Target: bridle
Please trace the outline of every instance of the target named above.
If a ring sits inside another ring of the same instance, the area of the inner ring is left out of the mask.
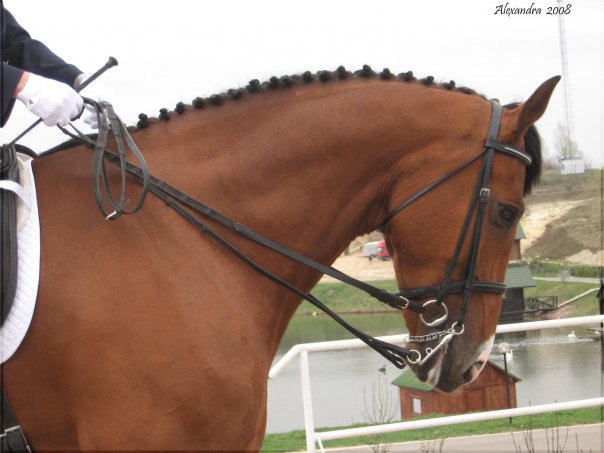
[[[433,296],[437,297],[423,304],[424,307],[437,303],[444,306],[444,296],[447,294],[464,292],[464,301],[458,322],[462,324],[469,299],[472,292],[483,292],[504,293],[505,285],[497,282],[483,281],[475,281],[475,270],[483,224],[483,218],[490,194],[490,179],[495,150],[520,159],[528,168],[533,159],[525,152],[501,143],[496,140],[503,108],[498,103],[491,101],[492,113],[486,142],[481,152],[401,203],[389,213],[378,228],[382,231],[386,225],[405,208],[430,191],[477,160],[482,157],[483,159],[464,222],[461,229],[454,252],[446,270],[442,284],[398,291],[397,294],[408,299],[420,299]],[[470,249],[470,257],[465,272],[466,280],[458,282],[451,283],[452,274],[456,266],[463,246],[469,236],[471,221],[476,211],[476,214]],[[421,316],[425,325],[430,327],[441,324],[445,320],[441,317],[431,322],[426,322]]]
[[[503,109],[499,103],[491,100],[492,114],[484,147],[481,152],[404,201],[391,211],[378,227],[381,231],[400,213],[407,207],[440,184],[481,158],[482,162],[464,222],[461,229],[452,257],[448,264],[442,283],[438,285],[409,289],[399,290],[396,294],[409,300],[435,297],[425,302],[422,306],[425,309],[432,305],[439,305],[442,309],[442,315],[428,322],[420,312],[420,318],[427,327],[435,327],[444,324],[448,317],[448,310],[444,301],[446,294],[463,293],[463,300],[458,319],[452,323],[449,329],[423,336],[409,336],[407,342],[421,343],[441,339],[440,343],[434,348],[427,348],[424,357],[415,349],[415,359],[407,359],[412,363],[423,364],[439,349],[449,342],[456,335],[462,334],[464,330],[464,319],[472,292],[487,292],[500,294],[504,292],[506,287],[503,283],[488,281],[476,281],[475,273],[484,220],[484,215],[490,195],[490,181],[494,156],[496,151],[515,157],[528,167],[532,162],[531,156],[521,150],[497,141],[497,137]],[[471,238],[469,259],[465,271],[465,281],[451,282],[453,272],[456,267],[463,247],[470,234],[471,221],[475,213],[475,218]]]
[[[77,131],[78,136],[62,128],[63,132],[95,151],[95,196],[101,210],[109,221],[139,209],[146,193],[150,191],[198,229],[230,252],[260,274],[306,300],[323,311],[351,333],[381,354],[400,369],[408,363],[421,365],[455,336],[464,333],[463,321],[472,292],[484,292],[503,293],[506,285],[497,282],[475,281],[474,277],[484,214],[490,192],[489,184],[494,153],[498,151],[519,159],[527,166],[531,165],[532,158],[524,152],[496,140],[503,107],[492,100],[492,113],[487,138],[481,152],[405,200],[389,213],[378,228],[383,228],[408,206],[439,185],[481,158],[482,163],[470,204],[453,256],[447,267],[443,281],[440,285],[401,290],[391,293],[351,277],[330,266],[326,266],[260,235],[189,196],[185,193],[149,174],[140,152],[115,114],[110,104],[103,103],[113,129],[119,131],[115,136],[119,150],[117,154],[105,148],[109,121],[99,114],[99,141],[94,141]],[[464,292],[464,299],[459,318],[449,329],[427,335],[406,337],[407,343],[424,343],[441,339],[436,348],[427,348],[423,357],[420,351],[408,349],[379,340],[358,330],[345,321],[314,296],[295,287],[261,266],[198,219],[197,214],[206,217],[247,239],[297,262],[359,289],[395,309],[409,309],[419,314],[425,325],[433,327],[443,324],[448,317],[448,310],[444,302],[445,294]],[[101,164],[103,158],[118,165],[122,171],[122,183],[121,192],[117,202],[109,197],[113,212],[109,212],[103,207],[100,186],[104,185],[106,193],[110,193],[105,171]],[[466,279],[460,282],[451,282],[451,277],[466,239],[470,233],[471,221],[476,211],[469,261],[465,271]],[[126,211],[125,172],[130,174],[143,185],[142,195],[131,212]],[[438,304],[443,310],[444,314],[435,320],[426,321],[422,315],[432,304]],[[125,139],[129,148],[136,147],[134,153],[140,164],[140,168],[125,159],[124,144]],[[414,300],[437,296],[422,304]]]

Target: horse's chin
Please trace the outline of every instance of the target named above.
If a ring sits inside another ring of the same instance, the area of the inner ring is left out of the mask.
[[[468,384],[477,378],[487,362],[493,344],[494,336],[478,347],[478,353],[471,354],[467,359],[455,359],[455,350],[451,351],[448,345],[428,360],[425,364],[420,366],[411,364],[410,366],[420,380],[428,384],[438,390],[444,392],[452,392],[464,385]]]

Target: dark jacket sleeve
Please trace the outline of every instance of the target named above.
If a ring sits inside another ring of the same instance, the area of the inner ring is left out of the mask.
[[[14,104],[13,94],[24,70],[41,76],[59,81],[72,86],[77,76],[83,72],[75,66],[67,63],[55,54],[41,42],[31,38],[28,32],[19,25],[10,12],[3,8],[0,2],[0,40],[2,56],[2,66],[0,75],[2,88],[0,94],[1,98],[0,127],[5,124]]]

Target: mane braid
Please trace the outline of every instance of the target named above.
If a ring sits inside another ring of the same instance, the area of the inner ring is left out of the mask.
[[[388,67],[377,73],[368,65],[364,65],[361,69],[351,73],[343,66],[339,66],[335,71],[321,70],[314,73],[307,71],[301,74],[294,75],[272,76],[267,81],[261,82],[257,79],[253,79],[243,88],[230,89],[223,93],[214,94],[208,97],[197,97],[191,101],[191,105],[195,110],[203,109],[209,106],[220,106],[230,100],[236,101],[255,94],[289,88],[296,85],[312,84],[317,82],[326,83],[353,78],[367,79],[376,77],[385,81],[399,81],[405,83],[411,83],[418,82],[424,85],[462,93],[470,95],[476,95],[486,99],[486,97],[467,87],[456,87],[455,81],[443,82],[436,82],[432,75],[418,80],[414,75],[412,71],[402,72],[395,75]],[[141,113],[136,128],[147,128],[152,118],[148,118],[146,114]],[[161,108],[157,119],[166,121],[170,121],[169,109]],[[187,105],[180,101],[173,110],[179,115],[185,113]]]
[[[353,73],[340,66],[333,72],[322,70],[314,74],[309,71],[295,75],[274,76],[265,82],[261,82],[257,79],[252,79],[245,88],[230,89],[225,93],[212,95],[206,98],[196,97],[191,104],[192,108],[197,110],[204,109],[209,106],[219,106],[229,99],[236,101],[263,92],[279,89],[287,89],[295,85],[302,85],[316,83],[333,83],[338,80],[344,80],[352,78],[366,78],[377,77],[385,81],[399,81],[403,83],[411,83],[418,82],[424,85],[481,97],[486,100],[488,98],[467,87],[457,87],[454,81],[436,83],[432,75],[419,80],[414,75],[412,70],[394,75],[388,68],[384,68],[379,74],[373,71],[369,65],[364,65],[362,69]],[[524,136],[525,151],[531,156],[532,162],[526,171],[524,187],[524,195],[529,194],[534,186],[539,183],[542,167],[542,156],[540,136],[535,126],[531,126]],[[158,118],[150,118],[144,113],[139,114],[136,128],[141,129],[149,127],[154,121],[170,121],[170,112],[165,108],[161,108]],[[80,144],[74,140],[69,140],[47,151],[44,155],[49,155],[53,153]],[[187,105],[182,102],[178,102],[174,111],[179,115],[186,113]],[[517,108],[518,102],[502,106],[507,109]],[[95,137],[94,133],[89,137]]]

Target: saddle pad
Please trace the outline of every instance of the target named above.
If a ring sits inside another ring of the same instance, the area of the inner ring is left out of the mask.
[[[12,188],[7,190],[19,191],[17,213],[18,257],[18,278],[15,299],[12,307],[0,332],[0,363],[3,363],[11,357],[20,345],[26,334],[32,319],[38,290],[40,263],[40,236],[38,211],[35,186],[30,157],[17,153],[18,164],[20,173],[21,188]]]

